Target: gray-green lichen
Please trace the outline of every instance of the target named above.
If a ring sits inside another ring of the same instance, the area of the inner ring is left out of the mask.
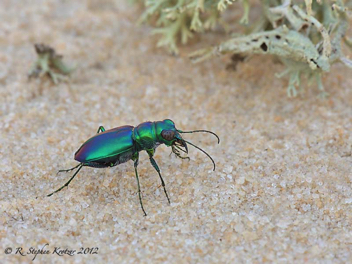
[[[140,22],[149,22],[155,25],[157,29],[154,29],[153,34],[160,34],[161,37],[157,45],[166,47],[174,54],[178,53],[177,43],[179,39],[184,44],[196,33],[202,32],[206,30],[214,28],[219,23],[221,23],[221,14],[228,6],[232,4],[233,0],[219,0],[221,1],[208,0],[134,0],[137,2],[142,2],[145,7],[145,10],[140,19]],[[245,24],[248,22],[249,6],[248,0],[243,0],[244,14],[240,22]]]
[[[32,66],[28,74],[28,78],[41,76],[46,74],[50,76],[53,82],[56,84],[61,80],[66,80],[66,76],[70,74],[74,69],[74,67],[70,67],[64,64],[62,60],[63,56],[56,54],[55,50],[49,46],[42,44],[35,44],[35,49],[38,56],[36,62]]]
[[[284,71],[276,76],[281,77],[285,75],[289,75],[288,96],[297,96],[297,89],[300,85],[301,76],[306,75],[311,79],[316,80],[322,95],[326,94],[322,83],[321,76],[323,72],[329,72],[332,64],[336,62],[341,62],[352,69],[352,61],[345,57],[342,51],[342,41],[348,47],[352,47],[352,42],[346,35],[349,23],[350,12],[346,6],[352,1],[334,0],[307,0],[303,1],[287,0],[282,1],[274,0],[262,0],[260,4],[262,9],[261,15],[254,21],[249,21],[250,4],[258,4],[258,2],[246,0],[242,0],[243,16],[239,22],[243,24],[248,24],[253,27],[248,34],[230,39],[215,47],[199,50],[189,55],[194,62],[199,62],[212,56],[229,53],[246,55],[257,54],[270,54],[278,57],[286,67]],[[181,42],[185,44],[192,35],[213,27],[221,22],[221,13],[235,1],[229,0],[144,0],[146,10],[142,16],[140,21],[156,21],[154,33],[162,34],[157,46],[166,46],[174,53],[178,52],[177,46],[178,36],[180,36]]]

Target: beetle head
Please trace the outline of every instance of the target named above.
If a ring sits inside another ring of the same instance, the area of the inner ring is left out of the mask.
[[[178,130],[176,129],[175,124],[172,120],[168,119],[164,119],[166,120],[154,122],[156,123],[156,127],[157,141],[162,144],[164,144],[167,146],[172,146],[177,145],[182,147],[187,151],[188,151],[187,146],[185,142],[182,138]]]
[[[202,149],[189,141],[183,139],[181,134],[186,133],[197,133],[201,132],[213,134],[217,139],[220,144],[220,138],[213,132],[206,130],[202,130],[184,131],[176,129],[175,125],[173,121],[169,119],[164,119],[166,120],[156,122],[156,129],[159,143],[167,145],[172,147],[172,152],[178,157],[184,159],[189,159],[189,157],[184,157],[180,155],[180,151],[185,152],[183,153],[188,153],[187,143],[192,146],[204,153],[212,162],[214,166],[215,171],[215,163],[211,156],[206,152]]]
[[[180,150],[186,153],[188,153],[188,148],[186,143],[181,136],[179,132],[175,129],[165,129],[161,131],[161,137],[166,141],[165,144],[172,147],[173,148],[173,152],[175,153],[174,149],[177,148],[185,148]]]

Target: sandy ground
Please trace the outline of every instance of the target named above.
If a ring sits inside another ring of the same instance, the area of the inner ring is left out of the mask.
[[[157,38],[149,36],[150,28],[146,26],[138,27],[135,23],[140,10],[121,1],[21,1],[1,0],[0,5],[0,208],[0,263],[31,262],[35,255],[31,249],[47,249],[50,254],[37,254],[35,263],[201,263],[258,263],[269,262],[344,263],[352,261],[352,156],[352,72],[341,65],[335,65],[331,73],[325,76],[324,83],[330,97],[320,100],[316,86],[307,87],[297,98],[288,98],[286,94],[287,80],[274,78],[274,73],[281,71],[283,66],[265,57],[256,57],[232,71],[225,70],[229,57],[218,58],[193,66],[186,57],[187,53],[203,45],[193,44],[181,49],[181,56],[175,57],[155,47]],[[51,197],[44,197],[65,183],[73,173],[55,175],[58,170],[75,166],[73,155],[83,142],[95,134],[100,125],[110,128],[128,124],[135,126],[142,122],[173,119],[180,130],[210,129],[222,138],[219,146],[211,135],[203,134],[185,135],[187,139],[204,148],[215,160],[217,168],[213,173],[211,162],[200,152],[190,147],[190,162],[177,159],[166,146],[159,146],[155,157],[161,169],[172,204],[167,203],[158,176],[150,164],[146,153],[141,153],[139,170],[144,206],[149,216],[144,217],[139,204],[132,160],[115,168],[101,169],[83,168],[69,187]],[[47,78],[28,81],[27,72],[36,58],[32,44],[41,42],[51,45],[71,63],[78,66],[69,83],[61,83],[56,86]],[[69,251],[61,252],[63,256],[56,255],[55,248],[71,250],[73,256],[68,256]],[[82,248],[94,248],[86,254],[77,254]],[[19,246],[26,256],[19,255]]]

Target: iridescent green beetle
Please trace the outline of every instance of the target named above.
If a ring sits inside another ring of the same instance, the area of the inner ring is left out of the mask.
[[[66,172],[78,169],[66,184],[57,190],[47,196],[50,196],[68,186],[73,179],[78,173],[83,166],[98,168],[112,167],[126,162],[130,160],[134,160],[134,165],[138,188],[138,192],[140,204],[145,216],[147,215],[143,207],[138,174],[137,169],[139,158],[139,152],[144,150],[148,153],[150,161],[152,165],[158,173],[168,201],[170,204],[170,200],[166,190],[164,181],[161,175],[159,167],[153,157],[155,150],[159,145],[164,144],[171,147],[174,154],[178,157],[184,159],[190,159],[180,155],[180,151],[188,153],[187,143],[193,146],[208,156],[212,162],[215,170],[215,163],[208,153],[190,142],[185,140],[181,137],[181,133],[187,133],[204,132],[212,134],[216,137],[219,144],[220,138],[213,132],[206,130],[183,131],[176,129],[174,122],[167,118],[166,120],[153,122],[146,122],[142,123],[136,127],[130,126],[123,126],[107,130],[102,126],[99,127],[97,134],[85,142],[78,150],[75,154],[75,160],[80,162],[77,166],[66,170],[61,170],[58,172]]]

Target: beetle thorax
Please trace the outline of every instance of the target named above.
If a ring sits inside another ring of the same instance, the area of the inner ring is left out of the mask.
[[[156,133],[155,124],[154,122],[144,122],[139,125],[133,129],[133,138],[138,145],[139,145],[141,149],[145,150],[150,149],[155,149],[159,144],[160,146],[160,142],[158,142]]]

